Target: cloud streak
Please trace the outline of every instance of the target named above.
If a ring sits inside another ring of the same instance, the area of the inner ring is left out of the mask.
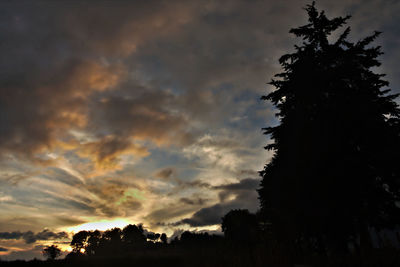
[[[26,244],[30,244],[34,243],[39,240],[49,240],[62,239],[69,238],[69,235],[65,232],[53,232],[47,229],[37,233],[31,232],[33,231],[21,232],[17,231],[13,232],[0,232],[0,239],[7,240],[16,239],[14,240],[22,239],[24,240]]]

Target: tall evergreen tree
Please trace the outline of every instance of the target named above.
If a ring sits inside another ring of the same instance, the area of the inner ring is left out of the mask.
[[[357,42],[348,41],[350,27],[345,28],[335,41],[331,41],[333,32],[346,24],[350,16],[328,19],[323,11],[319,13],[314,3],[305,8],[308,14],[308,24],[289,30],[297,37],[302,38],[302,44],[295,47],[295,53],[283,55],[279,60],[283,70],[269,83],[277,89],[261,98],[272,102],[278,110],[277,116],[280,121],[279,126],[264,128],[265,132],[274,141],[265,148],[274,151],[274,156],[261,172],[262,180],[259,195],[262,212],[271,223],[273,230],[282,241],[304,241],[308,244],[322,244],[331,249],[346,248],[349,239],[361,239],[361,245],[368,245],[368,227],[383,228],[392,227],[400,222],[400,142],[399,131],[400,111],[395,101],[397,94],[390,94],[387,81],[382,79],[384,75],[376,73],[371,69],[380,65],[377,57],[382,54],[379,46],[375,47],[370,45],[380,33],[377,32]]]

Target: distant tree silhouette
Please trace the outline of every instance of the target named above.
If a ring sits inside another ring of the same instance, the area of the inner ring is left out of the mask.
[[[214,235],[216,234],[211,235],[206,232],[194,232],[186,231],[181,234],[179,240],[176,236],[175,239],[170,243],[173,245],[177,245],[185,248],[189,247],[194,248],[205,247],[209,245],[212,245],[221,241],[221,236]]]
[[[167,235],[164,233],[162,233],[160,239],[163,244],[167,244]]]
[[[124,229],[116,228],[110,229],[103,232],[97,231],[80,231],[74,235],[70,244],[73,250],[69,257],[73,257],[81,255],[107,257],[114,257],[117,255],[122,255],[123,253],[132,252],[133,249],[144,248],[147,242],[142,225],[127,225]],[[153,234],[155,242],[160,238],[160,234]]]
[[[129,225],[127,226],[122,230],[123,238],[124,243],[129,245],[138,247],[143,246],[146,242],[146,237],[144,234],[144,230],[142,225],[141,224],[137,226],[135,225]]]
[[[198,233],[187,231],[186,231],[182,233],[179,240],[181,244],[193,246],[198,245],[201,243],[204,243],[207,239],[208,241],[209,234],[207,233]]]
[[[335,41],[330,42],[332,32],[345,25],[350,16],[328,19],[323,12],[318,12],[314,3],[306,7],[309,24],[289,30],[296,36],[302,38],[302,44],[295,47],[295,53],[284,55],[278,60],[284,69],[269,83],[277,89],[261,99],[272,101],[278,111],[277,116],[281,123],[277,126],[264,128],[265,134],[270,135],[273,142],[265,147],[275,152],[273,158],[260,173],[263,178],[259,192],[262,214],[270,221],[278,239],[288,244],[295,242],[313,248],[324,246],[332,251],[346,250],[349,240],[360,239],[361,247],[368,247],[370,243],[368,231],[369,227],[381,228],[394,226],[399,223],[400,209],[396,204],[400,199],[400,174],[399,109],[394,100],[398,95],[389,94],[388,82],[381,78],[385,75],[375,73],[370,69],[381,65],[376,58],[382,54],[379,46],[374,48],[370,45],[379,34],[379,31],[355,43],[347,40],[351,28],[346,28]]]
[[[91,256],[97,254],[102,245],[102,235],[100,231],[98,230],[94,230],[96,231],[89,232],[87,243],[84,249],[86,254]]]
[[[158,233],[150,233],[146,235],[146,238],[152,241],[153,242],[157,242],[159,240],[160,236],[160,234]]]
[[[61,250],[58,246],[54,245],[50,245],[52,246],[48,246],[43,249],[42,254],[46,257],[51,260],[54,260],[61,255]]]
[[[73,252],[76,253],[81,253],[86,250],[86,248],[88,244],[88,240],[90,236],[90,232],[88,231],[81,231],[75,234],[74,235],[70,244],[70,245],[73,249]]]
[[[251,214],[247,209],[235,209],[237,210],[232,210],[225,215],[222,219],[222,223],[221,227],[226,239],[240,243],[252,243],[256,242],[259,236],[259,229],[257,219],[255,214]]]

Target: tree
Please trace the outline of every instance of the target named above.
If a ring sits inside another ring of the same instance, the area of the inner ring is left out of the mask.
[[[272,102],[278,110],[279,125],[262,129],[266,135],[270,135],[273,142],[264,148],[274,151],[274,156],[260,173],[263,178],[258,192],[261,206],[261,212],[271,224],[274,232],[279,240],[287,244],[296,242],[302,246],[314,248],[323,246],[326,250],[346,250],[349,240],[360,238],[361,246],[368,247],[369,227],[381,228],[392,227],[400,222],[400,210],[398,205],[400,198],[400,173],[398,161],[400,154],[399,108],[395,101],[397,94],[390,94],[387,81],[382,79],[384,75],[375,73],[371,68],[380,66],[377,57],[382,54],[379,46],[372,48],[371,43],[381,34],[377,32],[355,43],[348,40],[350,27],[346,28],[335,41],[331,42],[333,32],[347,23],[349,16],[328,19],[323,11],[319,13],[314,3],[305,8],[308,14],[308,24],[289,30],[297,37],[302,38],[302,45],[295,45],[295,52],[281,57],[279,61],[283,69],[270,83],[276,90],[261,98]]]
[[[54,260],[61,255],[61,250],[58,246],[54,245],[50,245],[52,246],[45,247],[42,252],[42,254],[46,257],[51,260]]]
[[[146,236],[147,239],[153,242],[157,242],[159,239],[161,235],[158,233],[148,233]]]
[[[98,230],[94,230],[96,231],[90,231],[88,236],[87,243],[84,249],[85,250],[85,254],[88,255],[92,256],[98,254],[99,252],[100,247],[102,239],[102,235],[100,231]]]
[[[144,230],[142,225],[140,223],[138,226],[129,224],[122,231],[123,237],[122,239],[124,243],[130,245],[130,246],[143,247],[146,242],[146,237],[144,234]]]
[[[167,235],[164,233],[162,233],[160,239],[163,244],[167,244]]]
[[[259,234],[259,229],[257,219],[255,214],[251,214],[247,209],[235,209],[237,210],[232,210],[227,213],[222,219],[222,223],[221,227],[226,239],[236,242],[245,243],[253,243],[258,240]]]
[[[70,245],[73,249],[73,252],[76,253],[82,253],[85,251],[88,244],[88,240],[90,236],[90,232],[88,231],[81,231],[75,234],[74,235],[70,244]]]

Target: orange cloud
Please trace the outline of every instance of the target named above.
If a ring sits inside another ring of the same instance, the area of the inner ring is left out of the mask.
[[[6,100],[3,107],[7,112],[8,126],[0,138],[0,154],[10,153],[43,165],[48,160],[37,155],[52,150],[59,140],[66,137],[69,129],[86,127],[88,120],[88,97],[94,92],[114,89],[124,77],[125,71],[122,65],[107,65],[95,61],[79,60],[73,60],[63,65],[60,69],[55,69],[53,73],[48,73],[48,77],[40,77],[44,75],[40,72],[37,77],[31,79],[29,84],[15,80],[10,80],[7,87],[0,87],[0,97]]]
[[[78,153],[83,156],[90,158],[94,162],[97,169],[101,169],[106,170],[119,168],[118,162],[118,158],[122,155],[127,154],[131,154],[142,157],[147,156],[149,153],[146,148],[137,145],[133,143],[128,139],[119,138],[114,136],[107,136],[100,140],[84,144],[82,144]]]

